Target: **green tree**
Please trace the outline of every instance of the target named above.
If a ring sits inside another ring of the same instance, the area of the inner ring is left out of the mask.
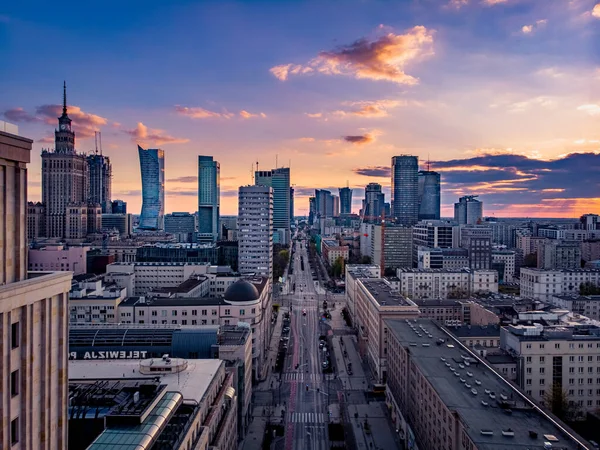
[[[580,295],[600,295],[600,287],[590,282],[580,283],[580,287],[579,291]]]
[[[576,420],[581,413],[578,404],[573,401],[569,401],[567,393],[559,383],[554,383],[550,390],[546,391],[544,398],[544,403],[551,411],[555,415],[562,420],[570,422]]]
[[[337,258],[332,266],[332,268],[331,272],[334,277],[340,277],[343,272],[344,272],[344,266],[345,262],[343,256],[342,258],[341,256]]]

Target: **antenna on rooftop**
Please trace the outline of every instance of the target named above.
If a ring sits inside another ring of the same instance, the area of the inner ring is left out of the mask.
[[[427,166],[427,171],[430,171],[430,158],[428,153]]]
[[[276,154],[276,164],[275,168],[278,168],[278,154]]]

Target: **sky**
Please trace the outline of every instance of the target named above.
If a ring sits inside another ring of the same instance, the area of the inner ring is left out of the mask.
[[[307,214],[309,196],[317,189],[354,188],[353,211],[358,212],[366,183],[381,182],[389,202],[391,156],[406,154],[419,156],[420,167],[442,173],[442,216],[452,216],[452,204],[462,195],[480,195],[486,217],[575,217],[585,213],[600,213],[600,3],[596,0],[454,0],[236,1],[52,2],[23,0],[0,5],[0,119],[19,125],[19,133],[34,140],[29,175],[29,200],[41,199],[41,148],[53,148],[53,134],[60,111],[63,80],[67,81],[69,110],[79,152],[95,151],[94,131],[101,131],[103,153],[111,158],[113,170],[112,198],[127,200],[129,212],[140,212],[141,184],[137,146],[165,149],[166,212],[197,210],[197,155],[213,155],[221,167],[221,214],[237,214],[237,188],[252,183],[252,170],[289,166],[296,191],[295,214]]]

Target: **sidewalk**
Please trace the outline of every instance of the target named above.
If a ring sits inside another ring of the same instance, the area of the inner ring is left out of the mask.
[[[256,390],[267,390],[271,389],[271,383],[273,380],[274,387],[278,380],[278,376],[272,373],[274,368],[279,346],[281,335],[283,319],[284,314],[289,311],[289,307],[280,307],[276,322],[274,325],[272,336],[269,344],[267,357],[265,361],[265,372],[262,379],[255,387]]]

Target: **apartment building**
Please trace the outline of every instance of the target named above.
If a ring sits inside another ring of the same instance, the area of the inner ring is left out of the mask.
[[[528,297],[545,302],[549,302],[554,295],[572,295],[579,294],[580,286],[584,283],[590,283],[600,287],[600,269],[549,270],[545,270],[534,268],[521,268],[520,283],[520,293],[522,297]]]
[[[418,448],[422,450],[447,450],[522,449],[525,442],[528,448],[552,448],[574,450],[584,447],[584,441],[559,422],[544,413],[531,401],[465,347],[446,330],[427,319],[413,320],[385,320],[384,325],[388,330],[388,376],[386,398],[392,419],[405,448]]]
[[[396,273],[399,283],[399,289],[402,294],[412,299],[430,299],[467,298],[473,293],[484,292],[498,293],[498,276],[496,270],[482,270],[460,269],[451,270],[435,269],[398,269]]]
[[[352,323],[355,324],[356,312],[355,303],[357,288],[357,280],[362,278],[379,279],[381,278],[381,271],[379,265],[370,265],[364,264],[356,265],[350,264],[345,266],[345,301]]]
[[[127,296],[127,288],[118,287],[115,283],[105,283],[103,276],[88,276],[84,275],[79,277],[74,282],[69,295],[69,302],[70,324],[89,324],[116,323],[119,321],[118,310],[119,305]]]
[[[587,262],[596,260],[600,259],[600,238],[595,240],[587,240],[581,242],[581,259]]]
[[[38,248],[30,248],[28,251],[28,266],[30,271],[71,271],[74,275],[78,275],[86,273],[87,267],[87,254],[90,247],[74,246],[52,245],[48,245]]]
[[[349,257],[349,247],[345,245],[341,245],[336,241],[332,239],[323,239],[321,242],[321,252],[324,259],[332,266],[336,261],[340,257],[347,261]]]
[[[465,316],[464,312],[465,308],[469,308],[469,304],[464,304],[456,300],[444,300],[429,299],[425,300],[415,300],[414,302],[419,308],[421,318],[427,318],[438,322],[447,326],[461,326],[465,321]]]
[[[500,337],[501,349],[518,358],[517,383],[527,394],[543,405],[548,392],[556,382],[566,391],[569,401],[578,405],[582,413],[600,408],[600,327],[593,325],[569,326],[545,326],[538,324],[532,326],[512,325],[502,328]]]
[[[563,308],[593,320],[600,320],[600,295],[555,295],[550,298],[550,303],[559,308]]]
[[[517,248],[521,250],[524,256],[538,252],[538,247],[546,241],[545,237],[532,236],[528,235],[522,235],[518,234],[516,240],[516,244]]]
[[[478,225],[467,225],[462,227],[461,228],[461,248],[467,249],[469,257],[469,267],[472,269],[491,269],[492,237],[492,231],[490,227]]]
[[[514,281],[516,266],[516,252],[511,250],[492,250],[492,268],[496,269],[499,273],[499,281],[507,283],[510,283]],[[499,269],[502,269],[501,273]]]
[[[358,343],[360,355],[367,360],[373,376],[377,383],[385,383],[387,378],[387,355],[388,351],[387,347],[388,331],[384,324],[384,319],[417,319],[420,312],[418,306],[411,300],[401,295],[384,279],[358,279],[356,283],[356,327],[358,331]]]
[[[537,268],[544,269],[576,269],[581,267],[581,252],[580,243],[576,241],[565,241],[549,240],[538,246],[537,261]]]

